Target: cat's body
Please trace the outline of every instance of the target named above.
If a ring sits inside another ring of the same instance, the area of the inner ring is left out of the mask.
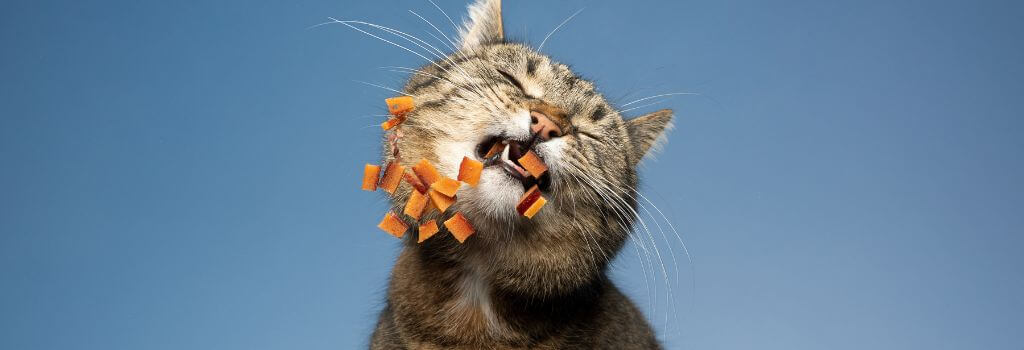
[[[509,291],[493,290],[485,277],[431,259],[419,249],[406,248],[395,265],[388,295],[388,306],[381,312],[377,327],[371,339],[371,349],[641,349],[656,349],[659,345],[639,310],[612,283],[603,277],[564,296],[536,299]]]
[[[455,178],[463,156],[484,160],[487,149],[498,143],[505,149],[497,163],[484,168],[479,185],[461,187],[456,204],[444,213],[432,212],[423,219],[443,221],[459,210],[476,226],[476,233],[460,245],[446,231],[417,244],[415,228],[404,239],[404,248],[392,272],[387,301],[370,344],[370,349],[660,349],[653,331],[635,305],[618,290],[606,275],[607,266],[625,243],[635,219],[637,177],[635,167],[671,122],[671,112],[666,110],[626,121],[597,91],[593,84],[529,47],[504,41],[499,0],[480,0],[470,7],[470,20],[463,30],[458,50],[416,71],[403,90],[416,99],[416,108],[401,126],[388,132],[384,144],[384,160],[410,166],[421,159],[431,161],[444,176]],[[550,203],[531,220],[521,216],[514,209],[520,196],[535,183]],[[532,150],[547,163],[549,173],[537,180],[515,175],[523,171],[512,155]],[[399,214],[413,189],[403,182],[392,198],[392,208]]]

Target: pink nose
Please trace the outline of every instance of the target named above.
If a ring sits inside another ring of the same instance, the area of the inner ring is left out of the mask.
[[[536,111],[531,111],[531,131],[539,136],[544,141],[561,136],[562,132],[560,128],[543,113]]]

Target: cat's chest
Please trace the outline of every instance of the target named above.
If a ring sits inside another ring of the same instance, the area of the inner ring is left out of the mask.
[[[492,297],[492,288],[488,279],[477,269],[470,269],[458,279],[447,309],[445,313],[447,318],[456,322],[451,323],[464,331],[475,332],[479,334],[488,334],[499,337],[507,331],[500,318],[495,312],[494,301]]]

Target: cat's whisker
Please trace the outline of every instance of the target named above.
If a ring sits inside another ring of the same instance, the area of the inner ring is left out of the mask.
[[[366,31],[351,24],[348,22],[359,23],[365,23],[367,22],[355,21],[344,21],[338,20],[332,17],[327,17],[337,23],[342,24],[348,27],[367,35],[407,51],[425,60],[429,63],[450,74],[451,72],[435,62],[431,59],[416,51],[374,34]],[[408,40],[410,39],[406,38],[404,39]],[[467,80],[469,80],[467,75]]]
[[[583,182],[577,174],[572,172],[566,172],[565,174],[569,175],[572,180],[582,187],[584,187]],[[602,203],[605,201],[600,200],[593,196],[593,194],[589,192],[584,192],[584,194],[588,195],[590,202],[596,205],[601,205],[598,203]],[[610,259],[604,251],[605,250],[601,250],[603,256],[606,261],[610,261]],[[573,198],[574,208],[575,212],[575,207],[576,199],[574,192],[569,192]],[[621,226],[622,225],[621,221],[617,220]],[[595,237],[594,242],[597,243],[596,239]],[[600,247],[600,245],[597,246]],[[642,259],[641,262],[642,265]]]
[[[447,12],[442,9],[439,5],[432,0],[428,0],[434,7],[446,17],[451,24],[453,29],[458,32],[460,27],[454,21],[448,14]],[[468,59],[468,56],[461,50],[456,50],[454,53],[464,59]],[[437,31],[447,38],[451,43],[452,41],[452,46],[459,46],[446,35],[441,31],[439,30]],[[478,86],[480,84],[475,84]]]
[[[444,68],[434,62],[434,61],[418,52],[408,48],[402,45],[368,32],[353,25],[349,23],[351,21],[344,21],[338,20],[332,17],[327,17],[334,22],[323,23],[325,24],[338,23],[349,27],[355,30],[372,37],[402,49],[411,53],[421,58],[443,70]]]
[[[594,198],[593,201],[603,203],[612,207],[612,212],[619,218],[615,221],[622,230],[631,238],[633,249],[637,256],[637,260],[640,265],[644,280],[645,288],[648,300],[648,308],[653,312],[655,309],[657,291],[656,288],[651,288],[651,283],[649,279],[656,279],[656,274],[653,263],[652,256],[643,239],[628,226],[624,211],[615,203],[610,203],[606,200]],[[587,194],[593,197],[593,193],[588,191]],[[647,271],[650,270],[650,278],[649,278]],[[646,257],[646,264],[644,259]]]
[[[415,36],[393,28],[363,21],[350,20],[345,22],[364,25],[381,30],[402,38],[411,43],[419,47],[439,60],[443,58],[446,54],[427,42]]]
[[[672,256],[673,262],[677,273],[679,269],[678,261],[677,263],[675,257],[675,252],[670,243],[663,227],[656,220],[649,210],[641,204],[637,202],[637,206],[644,210],[654,223],[655,224],[669,246],[670,255]],[[594,181],[606,190],[615,195],[619,202],[626,202],[622,199],[622,195],[626,195],[635,202],[637,198],[628,192],[620,193],[610,191],[610,185],[606,180],[596,177],[595,176]],[[641,225],[647,226],[646,225],[642,217],[640,217],[639,213],[633,210],[633,214],[641,221]],[[626,188],[635,192],[635,188]],[[649,235],[651,240],[655,240],[653,236]],[[649,229],[647,234],[650,234]],[[677,274],[677,281],[678,279],[678,272]]]
[[[672,223],[658,207],[644,195],[638,191],[634,189],[634,192],[638,195],[653,207],[662,217],[664,221],[668,224],[670,228],[674,233],[678,241],[681,245],[691,267],[691,273],[693,273],[692,269],[693,267],[693,260],[686,245],[681,236]]]
[[[459,70],[463,77],[469,82],[479,88],[479,84],[474,83],[467,72],[460,66],[456,64],[449,56],[425,41],[409,34],[387,27],[365,22],[360,22],[363,24],[372,26],[389,32],[395,35],[402,36],[408,41],[413,42],[409,38],[414,39],[428,46],[438,53],[433,55],[440,59],[446,60],[451,66]],[[461,51],[456,51],[453,47],[452,49],[455,54],[467,59],[466,54]],[[432,23],[411,10],[408,10],[425,21],[433,27],[437,29]],[[413,43],[425,50],[430,51],[426,48],[414,42]],[[447,38],[449,37],[439,30],[437,31]],[[440,38],[435,37],[439,42]],[[451,41],[450,37],[448,40]]]
[[[375,87],[394,92],[398,94],[406,96],[410,96],[418,98],[419,96],[401,91],[381,85],[367,82],[358,80],[352,80],[352,81],[370,86]]]
[[[476,91],[469,87],[455,82],[447,78],[427,73],[421,70],[411,68],[407,67],[395,66],[385,66],[378,68],[385,69],[400,69],[398,70],[390,70],[393,72],[397,72],[414,74],[434,78],[440,80],[444,80],[449,82],[454,86],[464,89],[468,91],[474,92]]]
[[[594,186],[598,183],[594,176],[584,171],[574,164],[567,162],[568,165],[575,168],[579,175],[589,180],[583,183],[595,193],[605,199],[603,201],[613,208],[613,211],[620,215],[621,219],[627,222],[629,219],[625,217],[625,208],[632,212],[631,217],[635,219],[639,219],[644,230],[647,233],[653,248],[661,266],[664,277],[667,281],[667,275],[661,255],[654,240],[653,236],[646,224],[632,208],[619,197],[613,200],[606,193],[616,194],[610,188],[600,189]],[[656,275],[653,269],[653,263],[650,252],[646,248],[643,238],[635,237],[638,244],[644,248],[649,264],[652,269],[652,275],[656,280]],[[654,297],[650,299],[652,312],[656,312],[656,308],[658,297],[657,288],[654,288]],[[627,227],[624,227],[628,232],[632,232]]]
[[[635,188],[629,188],[630,191],[638,195],[658,211],[664,221],[668,224],[675,234],[686,254],[691,271],[691,292],[695,293],[695,280],[693,268],[692,259],[686,247],[679,234],[675,229],[671,222],[658,207]],[[646,207],[643,203],[638,203],[659,228],[665,241],[669,248],[674,262],[677,284],[680,279],[678,275],[679,271],[678,263],[675,260],[674,251],[660,224],[650,211]],[[671,296],[673,300],[671,304],[673,311],[673,318],[677,319],[678,312],[676,308],[677,300],[672,292]],[[625,193],[635,199],[637,198],[628,193]]]
[[[565,19],[548,34],[547,34],[538,47],[536,51],[541,51],[544,45],[549,38],[557,31],[563,26],[584,10],[586,8],[581,8]]]
[[[649,199],[641,193],[634,189],[635,193],[638,195],[653,207],[661,215],[663,219],[669,226],[675,235],[678,241],[682,247],[689,263],[688,265],[690,270],[691,280],[691,291],[690,306],[691,310],[695,307],[696,285],[695,275],[696,277],[695,267],[693,260],[686,245],[681,236],[672,223],[658,207]],[[678,274],[678,266],[677,269],[677,275],[676,279],[678,284],[679,279]]]
[[[673,93],[667,93],[650,96],[642,98],[620,105],[620,107],[626,107],[633,104],[644,101],[656,98],[673,96],[682,95],[690,95],[703,96],[699,93],[685,92],[677,92]]]
[[[619,113],[623,114],[630,111],[646,107],[648,107],[663,103],[666,101],[664,100],[660,100],[662,101],[658,101],[629,108],[619,111]]]
[[[432,0],[426,0],[429,2],[439,11],[447,18],[452,25],[454,30],[458,30],[459,26],[453,21],[451,17]]]
[[[611,189],[605,180],[596,176],[584,175],[592,181],[587,184],[595,184],[601,187],[603,191],[599,190],[597,192],[604,196],[606,192],[614,195],[625,207],[629,208],[634,216],[641,224],[646,232],[661,266],[662,275],[665,280],[666,294],[666,301],[674,311],[675,309],[675,299],[674,294],[669,277],[662,258],[654,237],[651,231],[641,216],[634,210],[621,198],[619,194],[611,190]],[[650,212],[644,206],[640,205],[656,223],[660,229],[660,225]],[[665,326],[666,331],[668,326],[668,313],[665,313]],[[661,232],[667,244],[669,243],[663,229]],[[674,252],[670,244],[669,249],[675,262]],[[678,271],[678,264],[676,263],[676,271]],[[655,303],[657,302],[656,293],[655,295]]]
[[[669,250],[669,254],[673,262],[676,283],[678,284],[679,280],[679,272],[680,270],[674,249],[666,234],[664,229],[658,220],[648,208],[643,203],[637,202],[637,206],[643,210],[657,227]],[[672,299],[671,306],[673,310],[673,317],[677,314],[675,297],[672,293]],[[685,244],[683,244],[684,251],[686,251],[687,257],[690,263],[691,270],[693,266],[689,254],[686,250]],[[639,191],[634,188],[628,188],[629,191],[642,196]],[[635,201],[639,198],[634,196],[628,192],[624,193]],[[666,217],[662,214],[662,218],[669,224],[671,224]],[[655,205],[648,200],[646,201],[653,207]],[[675,232],[678,239],[678,232]],[[670,228],[674,230],[674,226]]]
[[[592,261],[594,262],[594,267],[597,267],[596,255],[594,257],[593,249],[590,244],[592,239],[595,247],[600,248],[600,244],[597,242],[596,237],[591,237],[589,230],[587,230],[580,224],[574,221],[570,221],[584,236],[587,241],[587,247],[590,252]],[[575,193],[570,191],[570,200],[573,206],[572,212],[576,214],[576,207],[577,201],[575,195]],[[600,250],[602,254],[602,258],[606,261],[611,261],[604,250]],[[579,183],[580,179],[574,174],[569,173],[570,177],[575,181]]]
[[[439,60],[446,60],[453,67],[460,70],[461,75],[468,80],[471,80],[467,72],[459,66],[454,63],[449,56],[432,45],[421,39],[412,35],[389,27],[361,21],[348,21],[348,22],[370,26],[400,37],[426,51],[437,58]],[[430,48],[425,47],[422,45],[426,45]]]
[[[415,11],[409,10],[409,12],[416,16],[425,22],[433,28],[437,32],[443,36],[450,44],[445,43],[438,38],[438,40],[447,46],[450,50],[454,52],[456,51],[455,46],[457,46],[446,34],[433,24],[433,23],[417,13]]]

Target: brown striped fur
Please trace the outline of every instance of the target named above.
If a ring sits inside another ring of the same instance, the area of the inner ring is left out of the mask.
[[[456,211],[464,212],[478,231],[461,245],[445,231],[418,245],[413,228],[392,271],[386,305],[370,343],[370,349],[660,349],[654,333],[639,310],[605,275],[608,264],[624,245],[635,219],[635,198],[630,195],[637,184],[636,165],[670,124],[671,111],[662,111],[630,120],[624,119],[587,80],[581,78],[564,65],[521,44],[504,41],[499,0],[481,0],[473,4],[457,52],[424,66],[411,76],[403,91],[416,97],[417,107],[397,131],[398,159],[390,142],[383,142],[384,162],[397,161],[409,167],[422,158],[431,161],[443,175],[454,178],[462,157],[475,155],[475,147],[490,135],[501,133],[520,138],[529,137],[529,111],[537,110],[551,116],[566,135],[539,144],[535,149],[551,169],[551,189],[543,194],[550,202],[532,221],[521,217],[512,209],[524,189],[498,170],[485,169],[479,186],[460,188],[456,204],[443,216],[433,211],[422,220],[443,220]],[[399,213],[413,188],[403,182],[391,202]]]

